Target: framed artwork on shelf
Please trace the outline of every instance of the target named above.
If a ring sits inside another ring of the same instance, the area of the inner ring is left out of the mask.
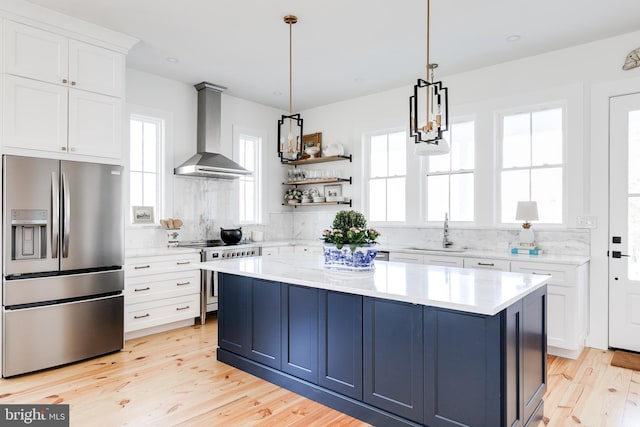
[[[340,202],[344,200],[342,194],[342,184],[334,184],[330,185],[324,185],[324,195],[327,202]]]
[[[303,152],[302,159],[317,157],[321,157],[322,143],[322,132],[318,132],[313,134],[303,135],[302,140],[302,148]]]
[[[154,206],[132,206],[132,224],[154,224]]]

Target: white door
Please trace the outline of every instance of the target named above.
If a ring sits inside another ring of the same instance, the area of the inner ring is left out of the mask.
[[[640,93],[611,98],[610,103],[610,212],[609,245],[609,347],[640,351]]]

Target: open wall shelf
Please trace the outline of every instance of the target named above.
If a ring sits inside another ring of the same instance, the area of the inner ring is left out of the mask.
[[[283,159],[282,163],[286,165],[291,165],[295,166],[329,162],[345,160],[349,160],[349,162],[352,162],[352,155],[340,155],[338,156],[326,156],[322,157],[312,158],[297,160],[285,160]]]

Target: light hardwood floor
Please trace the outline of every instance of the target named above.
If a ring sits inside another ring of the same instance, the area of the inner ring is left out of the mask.
[[[56,369],[0,381],[0,403],[70,403],[71,426],[268,426],[367,426],[369,425],[216,361],[217,325],[214,317],[203,327],[195,326],[128,341],[123,351]],[[545,400],[545,420],[538,426],[640,426],[640,372],[609,366],[612,352],[588,349],[576,361],[549,357],[548,379],[549,387]]]

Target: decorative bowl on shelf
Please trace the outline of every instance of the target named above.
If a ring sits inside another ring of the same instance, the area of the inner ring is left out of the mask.
[[[322,203],[326,201],[325,197],[321,196],[314,196],[313,198],[313,202],[316,203]]]
[[[312,157],[314,157],[319,153],[320,149],[319,147],[315,146],[310,146],[306,148],[305,149],[305,153]]]
[[[344,196],[326,196],[326,202],[340,202],[344,201]]]

